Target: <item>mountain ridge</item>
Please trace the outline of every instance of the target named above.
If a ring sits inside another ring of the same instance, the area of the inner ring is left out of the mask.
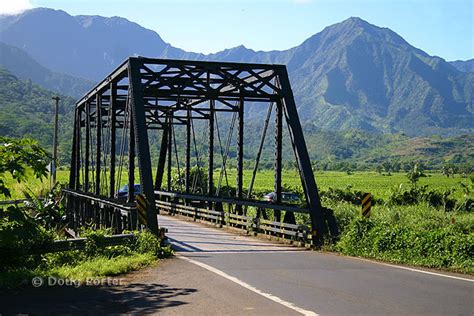
[[[472,59],[466,60],[462,60],[450,61],[449,63],[454,66],[454,67],[460,71],[465,72],[474,72],[474,58]]]
[[[448,163],[471,168],[474,150],[474,135],[462,135],[448,138],[432,137],[410,137],[399,134],[386,135],[382,134],[373,134],[361,131],[333,131],[323,130],[310,124],[304,124],[305,137],[311,159],[315,162],[315,167],[324,170],[355,170],[372,169],[385,161],[406,165],[415,162],[421,163],[430,168],[439,168]],[[51,97],[58,95],[28,81],[20,80],[10,72],[0,67],[0,135],[14,137],[33,137],[49,150],[52,149],[54,118],[54,107]],[[62,95],[59,110],[60,135],[60,143],[59,153],[61,165],[68,166],[70,159],[70,150],[72,141],[74,110],[74,99]],[[247,168],[253,168],[250,157],[255,157],[258,146],[262,125],[255,121],[251,121],[247,123],[245,143],[247,149],[246,158],[248,163],[243,165]],[[283,146],[283,158],[288,168],[293,167],[293,154],[289,146]],[[150,138],[152,157],[158,157],[158,138]],[[273,168],[273,160],[262,159],[261,166],[269,169]],[[271,157],[272,145],[268,143],[263,150],[268,152],[263,157]],[[198,132],[198,144],[205,144],[205,135]],[[177,137],[178,146],[182,146],[184,139]]]
[[[333,25],[328,26],[299,45],[285,50],[255,51],[242,45],[207,55],[185,51],[163,41],[157,32],[142,27],[136,23],[118,17],[108,18],[97,16],[70,16],[65,11],[58,12],[48,9],[37,9],[40,14],[33,12],[26,14],[26,23],[20,16],[0,29],[0,38],[10,44],[22,48],[42,63],[54,51],[62,51],[59,60],[65,55],[69,57],[67,64],[49,57],[45,66],[55,71],[61,69],[66,73],[75,75],[81,73],[85,78],[101,79],[127,57],[136,55],[161,58],[287,64],[300,116],[318,127],[337,130],[358,129],[375,132],[393,133],[400,132],[412,135],[426,135],[433,134],[450,135],[474,132],[474,74],[463,72],[440,57],[432,56],[411,45],[395,32],[387,28],[379,27],[357,17],[352,17]],[[22,29],[23,25],[36,21],[35,31],[46,35],[45,40],[50,43],[54,33],[47,31],[65,19],[63,30],[69,32],[69,37],[60,37],[65,42],[53,48],[32,40],[31,28]],[[83,48],[86,39],[90,49],[85,52]],[[45,21],[45,15],[51,18]]]
[[[86,90],[91,89],[95,83],[92,81],[63,74],[54,72],[41,65],[32,58],[24,51],[16,47],[10,46],[0,41],[0,65],[12,72],[21,79],[29,80],[51,91],[78,98],[82,96]]]

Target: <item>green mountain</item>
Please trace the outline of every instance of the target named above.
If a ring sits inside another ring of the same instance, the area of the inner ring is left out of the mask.
[[[0,67],[0,135],[14,137],[29,137],[37,140],[44,146],[48,148],[52,147],[53,138],[54,110],[55,106],[52,97],[58,94],[44,89],[35,84],[32,84],[31,80],[26,81],[22,81],[5,69]],[[72,141],[72,128],[74,101],[73,97],[61,96],[61,100],[59,110],[60,132],[60,150],[63,154],[63,158],[67,158],[69,154]]]
[[[184,51],[163,41],[157,33],[125,19],[117,17],[108,18],[96,16],[72,16],[63,11],[39,8],[14,16],[0,16],[0,38],[9,45],[20,47],[43,65],[54,71],[95,80],[102,79],[127,56],[136,55],[165,58],[272,63],[287,64],[300,114],[307,124],[330,130],[349,130],[356,129],[370,132],[403,133],[414,136],[433,135],[458,135],[474,132],[474,73],[461,71],[440,57],[432,56],[412,46],[392,30],[373,25],[359,18],[351,18],[327,27],[294,48],[281,51],[257,52],[242,46],[207,55]],[[252,117],[258,117],[260,113],[252,113]]]
[[[285,61],[288,65],[302,116],[308,118],[319,127],[334,129],[359,129],[369,131],[379,131],[387,133],[400,132],[412,135],[449,134],[469,133],[474,131],[474,110],[473,106],[474,84],[474,74],[462,73],[439,57],[432,57],[408,44],[405,40],[389,29],[376,27],[358,18],[351,18],[338,24],[328,27],[289,52]]]
[[[343,164],[358,164],[359,168],[376,164],[386,161],[397,161],[401,162],[420,161],[428,166],[439,167],[448,162],[458,164],[471,164],[474,160],[474,135],[466,135],[449,138],[433,137],[410,137],[406,135],[396,134],[389,135],[369,133],[362,131],[330,131],[321,129],[307,122],[303,126],[310,156],[316,164],[330,168],[338,168]],[[16,137],[30,137],[38,140],[44,146],[51,150],[52,145],[54,113],[54,103],[51,98],[57,94],[42,88],[28,80],[21,80],[5,69],[0,68],[0,135]],[[59,113],[60,125],[60,157],[63,164],[68,164],[72,139],[72,128],[74,101],[71,97],[61,96]],[[262,126],[258,121],[252,120],[247,123],[245,131],[245,138],[246,146],[245,157],[248,161],[246,167],[251,168],[259,144]],[[264,157],[271,157],[263,160],[261,166],[272,169],[272,137],[268,136],[264,151]],[[284,141],[284,158],[287,162],[287,166],[291,167],[294,158],[288,141]],[[200,145],[199,152],[203,153],[207,152],[205,132],[198,132],[197,138]],[[150,135],[152,159],[157,157],[158,137]],[[185,137],[179,138],[181,132],[177,129],[178,147],[183,149]],[[231,150],[229,155],[232,162],[236,155],[234,146]],[[225,133],[225,124],[221,124],[221,133]],[[197,128],[197,131],[206,129]]]
[[[18,48],[0,42],[0,66],[2,66],[10,71],[20,78],[25,80],[29,80],[45,88],[54,92],[74,97],[75,98],[79,98],[94,86],[94,82],[86,79],[79,78],[64,74],[54,72],[41,65],[32,58],[24,51]]]

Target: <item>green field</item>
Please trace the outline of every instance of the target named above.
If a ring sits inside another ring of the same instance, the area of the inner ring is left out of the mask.
[[[405,173],[393,173],[389,176],[379,174],[375,172],[355,172],[351,174],[335,171],[317,171],[315,174],[318,189],[324,191],[330,188],[344,189],[350,186],[355,190],[369,192],[377,198],[386,199],[392,191],[402,186],[407,187],[410,185]],[[463,195],[460,183],[468,183],[469,179],[458,176],[448,178],[440,173],[428,173],[426,177],[421,177],[418,186],[426,185],[430,188],[442,191],[449,190],[454,190],[453,196],[459,198]],[[39,195],[44,195],[49,191],[50,185],[49,179],[45,179],[41,180],[32,178],[25,184],[18,184],[11,178],[7,178],[7,186],[12,188],[12,199],[20,199],[24,197],[22,193],[26,186]],[[258,172],[254,186],[254,191],[265,192],[271,192],[273,188],[274,176],[272,171],[268,170]],[[284,170],[282,176],[284,186],[295,187],[301,187],[301,183],[297,171],[293,170]],[[57,175],[58,181],[64,184],[68,184],[69,171],[63,170],[59,170]],[[244,188],[248,188],[251,177],[251,170],[244,170]],[[228,170],[229,185],[235,186],[236,170]],[[121,184],[127,183],[127,174],[123,171]],[[219,170],[217,169],[214,174],[215,184],[219,178]],[[137,172],[136,177],[138,183],[139,176]]]
[[[372,193],[376,197],[386,199],[390,193],[390,190],[396,190],[401,184],[404,186],[409,186],[409,182],[404,173],[394,173],[390,176],[381,175],[375,172],[355,172],[349,175],[345,172],[329,171],[319,171],[314,173],[318,189],[323,191],[329,188],[345,189],[349,186],[356,190]],[[443,190],[453,189],[457,191],[461,194],[459,182],[467,182],[468,179],[462,178],[458,176],[448,178],[439,173],[434,173],[420,179],[419,185],[428,185],[429,188]],[[272,171],[262,171],[257,175],[254,189],[260,191],[271,191],[273,187],[274,176]],[[289,170],[283,172],[282,177],[284,186],[301,186],[301,182],[297,171]],[[244,171],[244,187],[247,187],[251,177],[251,171]],[[229,172],[229,179],[235,180],[235,171]]]

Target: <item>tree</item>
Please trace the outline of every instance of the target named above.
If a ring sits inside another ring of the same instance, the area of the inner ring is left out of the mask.
[[[207,169],[200,167],[192,167],[190,170],[191,192],[195,194],[206,194],[208,186],[208,180]],[[185,187],[185,171],[184,169],[179,173],[174,171],[172,178],[172,190],[177,191],[184,191]]]
[[[424,177],[427,176],[423,173],[423,169],[418,165],[420,164],[416,163],[411,171],[406,174],[407,177],[413,186],[414,187],[416,188],[417,187],[417,183],[420,177]]]
[[[382,164],[382,166],[385,171],[385,172],[390,173],[392,170],[392,165],[390,161],[384,161]]]
[[[410,172],[411,171],[413,167],[412,163],[408,162],[405,162],[402,166],[403,171],[408,172]]]
[[[25,263],[31,250],[51,241],[53,237],[52,233],[48,232],[39,222],[40,218],[36,219],[23,207],[16,205],[11,205],[5,208],[0,208],[0,249],[2,249],[2,254],[0,257],[0,269],[10,267],[15,267]],[[50,158],[46,151],[38,145],[36,141],[29,139],[16,139],[4,137],[0,137],[0,196],[11,197],[11,193],[10,188],[6,187],[4,179],[8,173],[19,183],[26,180],[32,173],[37,178],[43,178],[47,173],[46,167]],[[40,210],[34,209],[38,216]]]
[[[36,178],[44,178],[47,174],[47,165],[50,158],[49,154],[33,140],[28,138],[18,139],[4,137],[0,137],[0,195],[4,195],[6,197],[11,197],[10,189],[5,186],[4,177],[8,173],[19,183],[26,180],[28,176],[28,171],[31,171]]]
[[[401,163],[399,161],[396,161],[392,162],[392,171],[397,172],[399,172],[401,168]]]
[[[455,177],[454,176],[455,174],[459,172],[459,168],[456,166],[452,164],[444,164],[442,168],[442,174],[449,178],[451,176]]]
[[[382,174],[383,168],[381,165],[377,165],[376,168],[377,173]]]
[[[443,165],[442,170],[442,174],[449,178],[452,173],[452,171],[450,167],[448,166],[450,165]]]

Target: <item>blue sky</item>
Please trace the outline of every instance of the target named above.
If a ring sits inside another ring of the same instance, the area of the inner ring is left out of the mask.
[[[298,45],[312,35],[320,31],[326,26],[339,22],[351,16],[358,16],[376,25],[390,28],[405,38],[408,42],[432,55],[436,55],[449,60],[474,58],[474,0],[274,0],[205,0],[139,0],[135,1],[127,0],[0,0],[0,13],[31,7],[47,7],[64,10],[73,15],[81,14],[124,17],[143,26],[157,31],[164,40],[177,47],[197,52],[210,53],[242,44],[255,50],[285,49]]]

